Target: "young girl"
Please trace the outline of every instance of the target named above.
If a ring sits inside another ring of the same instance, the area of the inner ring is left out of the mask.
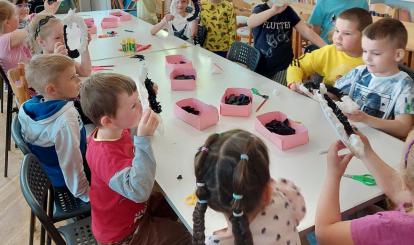
[[[223,57],[227,57],[227,52],[232,44],[235,40],[236,36],[236,21],[234,7],[232,1],[220,0],[201,0],[201,6],[200,19],[201,23],[207,30],[207,34],[204,46],[207,49]]]
[[[292,39],[292,31],[294,27],[300,34],[303,37],[319,47],[325,46],[325,42],[314,32],[307,25],[296,13],[290,6],[286,5],[279,7],[270,0],[263,0],[264,3],[258,5],[253,9],[253,13],[248,19],[247,24],[252,30],[255,48],[261,52],[261,59],[258,68],[256,72],[282,84],[286,85],[286,70],[293,58]]]
[[[18,31],[19,21],[19,17],[17,13],[16,7],[11,3],[5,0],[0,0],[0,61],[1,65],[5,72],[12,68],[17,67],[18,62],[26,62],[30,60],[31,56],[30,51],[25,42],[27,35],[27,31],[23,29]]]
[[[41,53],[46,54],[53,54],[51,53],[67,55],[68,51],[65,46],[64,39],[64,28],[63,24],[61,20],[52,15],[44,15],[39,14],[33,18],[28,27],[29,35],[29,41],[32,51],[37,54]],[[91,73],[91,61],[88,46],[82,54],[81,52],[81,62],[75,62],[76,70],[80,77],[88,77]]]
[[[35,12],[29,15],[31,5],[28,0],[8,0],[11,2],[16,5],[19,18],[19,29],[25,28],[33,17],[35,16]],[[44,14],[48,13],[51,14],[55,14],[57,11],[61,3],[61,1],[57,1],[50,4],[48,0],[45,0],[43,4],[44,8],[44,10],[39,14]]]
[[[346,221],[341,221],[340,207],[339,202],[339,192],[340,180],[353,154],[342,155],[338,155],[338,151],[346,147],[340,142],[336,142],[330,147],[327,158],[327,175],[324,186],[321,193],[317,210],[316,221],[316,234],[321,245],[325,244],[374,245],[391,245],[395,244],[404,245],[414,244],[414,211],[413,207],[414,195],[414,131],[412,131],[407,138],[402,161],[402,172],[400,173],[388,165],[374,152],[365,136],[360,135],[364,144],[364,155],[360,156],[356,155],[365,165],[375,178],[378,185],[385,194],[393,202],[399,206],[399,210],[381,212],[357,219]]]
[[[296,228],[300,220],[304,217],[305,211],[304,199],[295,185],[286,179],[276,181],[271,178],[269,171],[269,160],[267,148],[259,138],[248,132],[240,130],[232,130],[219,134],[214,134],[210,136],[195,157],[195,171],[197,186],[196,194],[198,199],[193,215],[193,244],[204,244],[205,240],[204,229],[204,217],[207,206],[219,212],[223,213],[229,223],[226,229],[217,231],[206,239],[207,244],[234,244],[238,245],[265,244],[296,244],[301,242]]]
[[[174,35],[178,37],[191,43],[193,43],[194,36],[197,34],[198,21],[194,20],[190,22],[186,19],[192,15],[187,12],[187,7],[189,7],[189,0],[172,0],[170,8],[170,14],[165,15],[165,16],[158,24],[154,25],[151,30],[151,34],[154,35],[160,30],[167,27],[169,33]]]

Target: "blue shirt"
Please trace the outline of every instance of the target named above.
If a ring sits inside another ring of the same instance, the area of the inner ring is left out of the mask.
[[[356,7],[363,8],[368,10],[368,4],[366,0],[318,0],[308,21],[308,23],[312,25],[316,25],[321,27],[321,32],[320,37],[327,43],[332,43],[328,39],[328,35],[334,26],[333,22],[342,12],[348,9]]]

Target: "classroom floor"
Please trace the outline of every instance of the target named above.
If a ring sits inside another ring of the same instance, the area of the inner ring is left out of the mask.
[[[6,104],[4,104],[4,113],[0,113],[0,174],[0,232],[1,244],[7,245],[11,244],[15,245],[19,244],[20,245],[28,244],[29,238],[30,209],[25,200],[21,192],[19,181],[20,164],[23,156],[19,149],[14,147],[13,141],[11,150],[9,153],[9,159],[8,178],[3,178],[4,164],[5,130],[6,118]],[[37,222],[34,244],[39,244],[39,239],[40,233],[39,222]],[[6,103],[7,92],[4,95],[4,100]]]

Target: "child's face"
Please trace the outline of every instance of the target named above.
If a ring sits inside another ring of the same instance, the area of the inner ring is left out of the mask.
[[[189,2],[187,1],[189,0],[177,0],[177,7],[176,5],[177,12],[181,13],[185,12]]]
[[[118,108],[115,117],[110,119],[113,125],[120,129],[125,129],[130,128],[137,127],[142,115],[142,107],[138,97],[138,92],[136,91],[129,96],[126,92],[120,93],[122,94],[117,95],[118,99]]]
[[[367,66],[368,70],[375,75],[380,76],[389,76],[394,74],[398,66],[398,62],[403,58],[400,54],[400,51],[394,47],[388,38],[380,40],[372,40],[364,36],[362,38],[363,57],[362,55],[364,61]]]
[[[336,21],[335,26],[335,30],[333,36],[333,43],[339,51],[348,52],[352,52],[357,51],[361,49],[361,33],[358,29],[358,27],[356,23],[346,20],[339,18]]]
[[[74,65],[71,67],[69,67],[57,77],[58,81],[55,82],[55,90],[57,95],[56,97],[63,99],[71,99],[76,98],[79,94],[81,82],[78,75],[77,75],[75,66]]]
[[[4,28],[5,28],[5,32],[11,32],[17,29],[19,25],[19,21],[18,12],[17,8],[15,8],[13,14],[6,22]]]
[[[22,3],[18,4],[16,4],[17,9],[17,13],[19,17],[19,21],[21,21],[25,19],[28,15],[30,10],[30,5],[26,2],[28,1],[23,1]]]
[[[64,35],[63,24],[59,22],[60,23],[55,23],[52,25],[47,27],[49,28],[47,36],[43,38],[41,37],[38,38],[38,42],[45,52],[43,53],[54,53],[55,44],[59,42],[60,43],[64,44]]]

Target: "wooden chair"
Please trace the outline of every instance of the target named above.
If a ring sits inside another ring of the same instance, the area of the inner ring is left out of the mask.
[[[369,9],[372,15],[374,16],[378,16],[395,18],[396,16],[396,9],[388,5],[381,3],[373,3],[375,4],[370,4]]]
[[[24,64],[20,63],[19,63],[17,67],[9,70],[7,74],[8,77],[14,94],[16,99],[17,105],[18,107],[31,97],[30,96],[30,95],[27,81],[25,77]]]

